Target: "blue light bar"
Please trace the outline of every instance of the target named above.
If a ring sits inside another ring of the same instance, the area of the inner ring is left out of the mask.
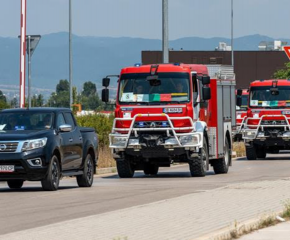
[[[143,64],[141,63],[137,63],[133,65],[136,67],[139,67]]]
[[[165,127],[167,126],[167,122],[162,122],[162,126]]]
[[[139,127],[144,127],[144,122],[139,122]]]

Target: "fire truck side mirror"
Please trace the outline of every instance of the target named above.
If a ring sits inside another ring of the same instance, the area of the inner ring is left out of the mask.
[[[242,89],[238,89],[237,91],[237,95],[240,96],[242,96],[243,90]]]
[[[205,85],[210,84],[210,77],[208,76],[203,76],[202,79],[202,84]]]
[[[106,88],[109,86],[110,82],[110,78],[106,78],[108,77],[102,79],[102,83],[103,87],[107,87]]]
[[[202,91],[202,97],[204,101],[212,99],[211,98],[211,89],[208,87],[203,86]]]
[[[241,107],[242,103],[242,100],[241,95],[238,95],[236,99],[236,105],[240,107]]]
[[[109,102],[109,89],[106,88],[102,90],[102,101],[106,103]]]

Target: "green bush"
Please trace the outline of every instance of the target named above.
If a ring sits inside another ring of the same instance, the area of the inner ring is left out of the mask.
[[[90,127],[94,128],[98,135],[99,141],[99,146],[102,148],[109,145],[109,134],[111,131],[113,123],[114,118],[113,114],[109,117],[102,114],[98,114],[94,115],[80,116],[76,117],[79,126],[86,127]]]

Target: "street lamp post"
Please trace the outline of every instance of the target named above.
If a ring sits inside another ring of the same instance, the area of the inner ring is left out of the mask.
[[[231,51],[232,49],[231,56],[231,60],[233,61],[231,61],[233,68],[234,66],[234,46],[233,31],[233,0],[231,0]]]
[[[169,63],[169,52],[168,37],[169,33],[168,35],[169,30],[168,25],[168,0],[162,0],[162,43],[163,59],[163,63]]]
[[[72,5],[71,0],[69,0],[69,94],[70,102],[69,100],[70,106],[71,109],[72,107],[73,102],[72,95]]]

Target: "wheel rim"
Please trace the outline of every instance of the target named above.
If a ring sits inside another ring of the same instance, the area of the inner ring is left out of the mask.
[[[90,157],[88,157],[87,164],[87,174],[86,172],[88,182],[91,183],[93,178],[93,166],[92,161]]]
[[[52,180],[54,187],[58,187],[59,177],[59,172],[58,165],[56,161],[54,161],[52,165]]]
[[[206,170],[207,158],[205,149],[203,147],[202,152],[202,158],[203,168],[205,172]]]
[[[228,166],[229,162],[229,149],[227,144],[226,146],[226,150],[224,158],[226,166]]]

